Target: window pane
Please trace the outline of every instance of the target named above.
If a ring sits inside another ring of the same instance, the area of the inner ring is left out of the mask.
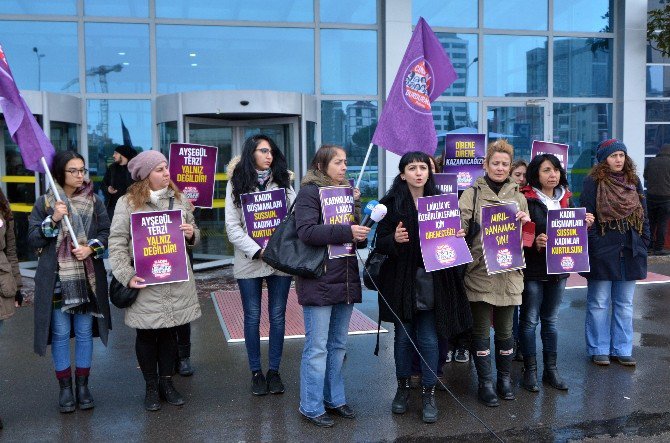
[[[79,133],[77,124],[64,122],[50,121],[50,133],[49,138],[56,150],[57,151],[71,150],[75,151],[78,150],[79,144]]]
[[[432,111],[435,127],[438,137],[446,134],[452,131],[459,133],[478,133],[478,107],[477,103],[456,102],[434,102],[432,105]]]
[[[613,43],[612,39],[572,38],[554,38],[554,95],[562,97],[612,97],[612,51]]]
[[[647,124],[645,127],[645,155],[657,155],[663,144],[670,143],[670,124]]]
[[[321,93],[326,94],[377,94],[377,32],[365,30],[321,30]]]
[[[484,0],[484,27],[488,28],[505,29],[534,30],[547,30],[547,0],[508,0],[504,1],[496,0]]]
[[[160,151],[167,157],[169,157],[169,147],[171,143],[178,143],[178,126],[176,121],[161,123],[158,125],[159,131],[159,137]]]
[[[191,26],[177,26],[168,25],[156,27],[158,93],[167,93],[211,89],[262,89],[314,93],[314,31],[309,29]]]
[[[502,106],[487,106],[486,113],[488,131],[487,136],[489,142],[501,139],[507,139],[514,147],[514,155],[515,159],[521,159],[530,160],[530,154],[533,140],[544,140],[544,107],[538,106]]]
[[[77,29],[77,23],[50,22],[0,21],[0,41],[19,89],[38,90],[57,92],[79,92],[78,76]]]
[[[320,9],[320,17],[322,22],[347,23],[368,24],[372,24],[376,23],[376,0],[321,0],[319,5]]]
[[[646,107],[646,122],[666,122],[670,121],[670,101],[655,101],[647,100]]]
[[[344,147],[347,153],[348,168],[347,173],[349,178],[357,180],[373,134],[377,124],[378,108],[376,101],[321,101],[322,119],[321,130],[322,144],[336,144]],[[360,186],[364,201],[378,198],[378,149],[375,145],[372,149]],[[308,164],[312,161],[310,157]]]
[[[477,0],[444,0],[437,2],[434,0],[413,0],[412,19],[415,25],[421,16],[428,22],[431,27],[461,27],[476,28],[478,25],[478,4]]]
[[[595,156],[595,148],[600,141],[610,138],[612,133],[612,104],[595,104],[563,103],[554,105],[553,125],[554,129],[553,138],[554,142],[570,145],[569,153],[568,178],[572,192],[578,197],[581,192],[583,180],[593,164]]]
[[[156,17],[187,19],[209,19],[255,21],[304,22],[313,22],[313,0],[271,1],[259,0],[156,0]]]
[[[129,17],[148,17],[149,8],[148,5],[148,0],[85,0],[84,9],[85,16],[106,16]]]
[[[647,52],[647,63],[670,63],[670,57],[663,57],[660,51],[654,47],[648,44],[646,48]]]
[[[611,0],[562,0],[558,1],[554,1],[554,29],[560,31],[595,32],[612,32],[611,7]]]
[[[484,72],[485,95],[490,96],[547,96],[547,39],[543,37],[519,36],[487,35],[484,39],[484,51],[485,55]]]
[[[478,65],[476,64],[478,60],[477,35],[472,34],[436,33],[438,39],[450,58],[458,77],[454,83],[443,93],[443,96],[477,96]]]
[[[647,97],[670,97],[670,66],[647,66]]]
[[[0,0],[0,10],[4,14],[27,14],[70,15],[76,15],[76,6],[77,0],[52,0],[46,1],[24,0]]]
[[[146,93],[150,91],[149,42],[149,30],[148,25],[134,24],[87,23],[85,27],[86,51],[87,92],[134,93]]]

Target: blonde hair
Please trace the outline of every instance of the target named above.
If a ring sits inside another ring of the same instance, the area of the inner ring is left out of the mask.
[[[137,210],[143,207],[148,200],[149,202],[150,193],[151,189],[149,183],[149,176],[143,180],[139,181],[132,184],[127,191],[127,196],[128,202],[132,210]],[[181,200],[181,192],[171,179],[168,186],[168,187],[173,190],[175,199]]]
[[[510,164],[513,160],[514,156],[514,147],[505,139],[500,139],[488,144],[485,160],[484,164],[485,163],[487,166],[491,158],[495,153],[501,153],[508,154],[510,158]]]

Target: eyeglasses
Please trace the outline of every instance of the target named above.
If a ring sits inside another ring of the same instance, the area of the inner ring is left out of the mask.
[[[89,170],[85,168],[83,169],[76,169],[72,168],[74,169],[67,169],[66,172],[69,173],[74,176],[79,176],[79,175],[83,176],[87,174],[89,171]]]
[[[266,155],[272,152],[270,148],[258,148],[260,149],[256,149],[256,151],[262,153],[260,154]]]

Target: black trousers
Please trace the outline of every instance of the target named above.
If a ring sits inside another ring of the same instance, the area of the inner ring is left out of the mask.
[[[190,346],[191,342],[190,340],[191,334],[191,323],[187,323],[176,327],[175,328],[177,336],[177,342],[179,346]]]
[[[136,344],[136,356],[145,380],[150,380],[154,379],[158,376],[172,376],[175,372],[175,366],[177,359],[177,352],[176,327],[171,328],[151,329],[137,329]]]

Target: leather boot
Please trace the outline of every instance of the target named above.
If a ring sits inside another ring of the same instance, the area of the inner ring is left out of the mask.
[[[542,379],[544,383],[545,382],[549,384],[556,389],[561,390],[568,390],[568,386],[560,377],[558,373],[556,363],[557,357],[556,353],[543,352],[543,359],[544,367]]]
[[[159,394],[159,387],[158,377],[148,377],[146,380],[146,390],[144,402],[144,406],[147,411],[157,411],[161,409]]]
[[[497,392],[499,397],[505,400],[514,400],[515,396],[513,392],[511,381],[511,368],[514,349],[514,338],[510,338],[505,340],[495,340],[496,348],[497,387]]]
[[[424,423],[436,423],[438,415],[438,410],[436,406],[435,397],[435,386],[422,386],[422,419]]]
[[[62,413],[66,413],[73,412],[76,406],[75,399],[73,394],[72,385],[72,380],[70,376],[66,378],[58,378],[60,388],[59,397],[59,411]]]
[[[538,392],[539,388],[537,382],[537,368],[536,357],[535,355],[531,356],[526,355],[528,356],[524,356],[524,363],[523,376],[522,387],[527,390],[531,392]]]
[[[491,367],[489,339],[484,340],[472,340],[472,355],[477,372],[478,380],[478,400],[485,405],[490,407],[494,407],[499,405],[498,399],[493,386]]]
[[[190,352],[191,344],[187,345],[178,345],[178,358],[176,371],[182,376],[191,376],[194,372],[190,362]]]
[[[518,340],[515,340],[515,350],[514,354],[513,361],[523,362],[524,361],[523,356],[523,354],[521,350],[520,343]]]
[[[392,412],[398,414],[402,414],[406,412],[409,397],[411,388],[410,385],[410,378],[398,378],[398,388],[392,403]]]
[[[76,401],[80,409],[85,410],[94,408],[94,401],[88,387],[88,376],[75,376],[76,394]]]
[[[172,380],[172,376],[160,376],[159,383],[159,393],[161,398],[171,404],[176,406],[180,406],[184,404],[184,400],[181,394],[177,391],[173,385]]]

